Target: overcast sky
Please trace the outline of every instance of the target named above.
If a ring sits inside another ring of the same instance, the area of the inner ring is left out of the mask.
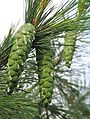
[[[12,23],[13,24],[17,24],[19,21],[19,27],[22,23],[23,25],[23,15],[24,17],[23,12],[23,0],[0,0],[0,43],[3,39],[4,35],[6,35],[7,34],[9,29]]]

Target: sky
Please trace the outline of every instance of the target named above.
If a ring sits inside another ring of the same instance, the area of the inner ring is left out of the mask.
[[[9,29],[12,24],[17,25],[15,24],[19,23],[18,27],[19,27],[24,23],[23,16],[24,18],[23,11],[23,0],[0,0],[0,44],[6,34],[8,33]]]

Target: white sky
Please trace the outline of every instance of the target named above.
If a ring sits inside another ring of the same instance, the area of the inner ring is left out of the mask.
[[[12,24],[17,24],[19,21],[19,27],[22,23],[23,25],[24,20],[23,22],[23,15],[24,17],[23,12],[23,0],[0,0],[0,44],[1,42],[3,39],[3,38],[8,32],[11,25]]]

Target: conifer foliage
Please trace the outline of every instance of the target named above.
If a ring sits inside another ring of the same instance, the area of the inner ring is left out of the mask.
[[[2,104],[2,102],[0,107],[6,107],[6,104],[11,107],[11,110],[7,109],[5,110],[7,113],[13,111],[13,113],[18,112],[19,116],[17,114],[17,119],[58,119],[58,118],[63,119],[83,119],[83,114],[87,112],[82,111],[78,104],[82,105],[84,107],[83,103],[80,103],[79,98],[80,91],[78,89],[79,86],[75,83],[71,82],[71,77],[68,75],[69,71],[73,71],[70,68],[72,61],[77,39],[77,34],[90,29],[90,25],[88,25],[90,22],[90,14],[88,14],[90,10],[90,4],[89,0],[85,0],[87,2],[83,2],[84,0],[69,0],[66,2],[59,5],[61,6],[53,6],[53,0],[25,0],[25,22],[17,32],[12,34],[11,30],[8,36],[2,44],[0,48],[0,97],[1,95],[0,101],[8,99],[8,103]],[[63,61],[65,61],[67,67],[66,69],[63,68]],[[83,3],[82,8],[80,5],[82,1]],[[90,112],[87,105],[88,114]],[[6,119],[11,119],[11,116],[8,118]],[[64,40],[64,43],[61,42]],[[63,48],[62,50],[62,46],[64,46]],[[20,106],[20,110],[18,109]],[[13,117],[12,119],[16,119]],[[12,107],[13,104],[13,109]],[[14,107],[14,112],[13,110]],[[26,113],[21,113],[24,112]],[[77,114],[78,111],[78,116]]]

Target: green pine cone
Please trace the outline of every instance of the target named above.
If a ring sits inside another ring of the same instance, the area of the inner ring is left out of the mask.
[[[9,66],[10,66],[14,65],[15,61],[13,60],[9,60],[8,62]]]
[[[43,83],[48,82],[53,83],[53,79],[50,75],[48,78],[42,78],[42,80],[40,80],[40,85],[45,84]]]
[[[73,57],[74,51],[75,51],[76,37],[76,33],[72,31],[70,31],[66,33],[65,38],[64,46],[63,53],[63,58],[68,68],[69,67],[70,67]]]
[[[53,85],[51,82],[47,81],[45,83],[44,81],[43,87],[46,88],[52,87]]]
[[[20,40],[16,40],[18,41],[16,42],[19,48],[20,47],[25,45],[25,44],[22,39],[18,39]]]
[[[18,51],[17,50],[18,48],[16,44],[14,44],[11,50],[12,50],[12,52]]]
[[[21,49],[19,49],[18,48],[17,53],[19,56],[24,56],[25,54],[25,52]]]
[[[11,77],[18,75],[18,72],[13,70],[9,70],[9,73]]]
[[[28,23],[27,23],[21,27],[17,32],[15,35],[15,39],[16,39],[13,43],[13,45],[11,49],[11,52],[9,56],[7,67],[6,77],[7,87],[7,93],[10,94],[15,90],[13,89],[17,87],[18,80],[19,82],[19,77],[22,71],[23,65],[24,61],[25,62],[31,47],[34,35],[35,35],[35,28],[32,24]]]
[[[13,53],[11,53],[10,56],[10,60],[15,60],[19,59],[19,55],[15,52]]]
[[[20,68],[19,64],[17,64],[16,60],[13,66],[12,64],[11,68],[10,66],[9,69],[11,70],[18,71]]]
[[[38,71],[39,85],[40,98],[43,105],[45,106],[49,104],[51,102],[53,90],[53,84],[54,82],[53,75],[52,75],[54,70],[53,57],[54,53],[52,48],[50,47],[50,43],[47,43],[46,46],[48,47],[47,50],[43,48],[36,49],[37,60],[38,66]]]
[[[50,75],[52,75],[47,72],[41,71],[42,72],[38,72],[40,78],[46,78],[50,76]]]
[[[23,64],[23,59],[18,59],[17,61],[17,65],[18,63],[21,67]]]

